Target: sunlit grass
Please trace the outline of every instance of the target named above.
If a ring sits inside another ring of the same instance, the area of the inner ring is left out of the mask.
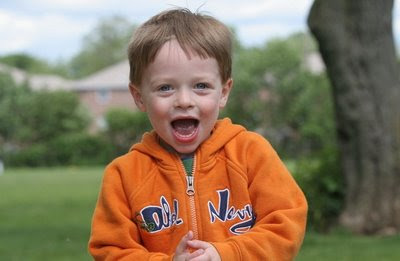
[[[48,168],[46,169],[26,169],[6,170],[0,178],[0,260],[90,260],[86,248],[90,230],[91,215],[96,201],[103,168]]]
[[[314,233],[307,233],[304,244],[296,261],[324,260],[325,261],[356,261],[360,260],[365,261],[391,261],[400,260],[400,235],[383,237],[379,236],[361,236],[353,235],[347,232],[337,230],[325,235]]]

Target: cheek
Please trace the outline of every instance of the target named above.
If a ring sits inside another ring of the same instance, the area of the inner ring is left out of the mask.
[[[210,100],[203,103],[202,113],[209,116],[216,115],[218,115],[220,106],[219,105],[219,101],[215,99],[214,100]]]
[[[159,119],[164,117],[166,113],[164,109],[163,111],[159,106],[155,106],[151,107],[151,109],[149,109],[148,108],[147,113],[150,118],[159,120]]]
[[[146,105],[148,113],[157,116],[155,115],[159,115],[166,114],[168,111],[168,104],[159,99],[149,99]]]

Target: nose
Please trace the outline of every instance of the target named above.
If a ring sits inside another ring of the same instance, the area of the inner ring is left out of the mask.
[[[175,102],[175,107],[183,109],[187,109],[193,107],[194,105],[194,103],[191,91],[186,88],[180,88],[178,92],[177,90]]]

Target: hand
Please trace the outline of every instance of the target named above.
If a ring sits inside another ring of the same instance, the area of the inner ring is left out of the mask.
[[[176,249],[173,261],[221,261],[220,257],[217,251],[214,246],[209,243],[203,241],[197,240],[193,240],[193,232],[189,231],[181,240],[178,245]],[[190,253],[190,248],[195,250],[194,252]]]
[[[203,250],[200,249],[195,251],[192,254],[190,251],[188,244],[189,241],[193,239],[193,233],[194,232],[190,231],[184,236],[183,236],[176,249],[173,261],[186,261],[203,253]]]
[[[192,248],[197,250],[191,254],[190,255],[188,260],[193,261],[221,261],[221,259],[218,252],[215,247],[211,244],[207,242],[198,240],[191,240],[187,242],[187,245]]]

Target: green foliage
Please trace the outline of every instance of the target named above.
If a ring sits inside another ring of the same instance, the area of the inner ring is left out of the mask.
[[[256,71],[264,70],[259,65],[263,60],[261,55],[261,51],[255,48],[251,49],[243,49],[243,48],[234,53],[233,64],[233,71],[234,87],[230,95],[227,107],[222,111],[222,116],[229,116],[235,122],[243,125],[250,129],[256,129],[260,124],[261,119],[258,112],[260,112],[260,104],[258,91],[262,83],[262,77],[260,72],[256,75]]]
[[[328,147],[335,143],[335,126],[333,106],[329,83],[325,74],[317,75],[313,75],[308,72],[300,72],[290,81],[282,83],[277,91],[277,95],[280,97],[271,108],[271,124],[277,129],[269,135],[272,141],[280,144],[279,152],[287,157],[296,157],[296,155],[309,155]]]
[[[304,55],[312,50],[312,40],[304,34],[297,34],[287,39],[277,39],[270,42],[263,47],[246,49],[241,48],[235,53],[233,70],[234,86],[227,107],[224,111],[224,116],[229,116],[236,122],[244,125],[251,130],[255,130],[266,136],[277,149],[279,153],[285,157],[296,158],[331,145],[335,135],[333,107],[329,82],[325,74],[313,74],[303,65]]]
[[[125,153],[129,151],[130,147],[142,137],[143,133],[151,129],[151,125],[148,119],[146,114],[139,111],[132,111],[125,109],[120,109],[116,108],[109,110],[106,114],[106,121],[107,129],[105,133],[115,150],[115,155],[120,155]]]
[[[73,57],[70,63],[71,77],[78,78],[86,76],[99,70],[127,58],[126,57],[126,52],[129,40],[135,27],[124,18],[119,16],[114,16],[112,17],[108,17],[100,21],[93,31],[84,37],[83,42],[83,46],[78,54]]]
[[[4,160],[6,165],[23,166],[49,166],[71,164],[97,164],[104,163],[110,159],[110,147],[104,138],[87,134],[87,129],[89,121],[88,115],[82,108],[76,94],[63,91],[32,91],[25,86],[18,86],[7,75],[0,75],[0,142],[1,146],[0,155]]]
[[[0,57],[0,63],[2,63],[12,67],[18,68],[27,72],[37,74],[57,74],[63,76],[67,76],[67,72],[66,63],[62,61],[52,64],[46,61],[33,56],[28,54],[20,53],[15,53],[17,54],[12,54]]]
[[[25,127],[19,132],[18,132],[20,140],[29,143],[42,142],[40,141],[50,140],[64,134],[74,132],[78,132],[87,127],[89,122],[88,116],[82,108],[76,94],[71,92],[61,91],[50,91],[45,90],[41,91],[36,91],[24,96],[25,101],[21,106],[18,116],[24,124]]]
[[[11,152],[5,152],[3,156],[4,158],[5,164],[8,168],[8,166],[44,166],[53,161],[48,156],[52,154],[47,147],[47,145],[43,143],[36,143],[38,144],[33,144],[23,149],[16,149]]]
[[[17,108],[21,107],[20,106],[22,94],[23,95],[30,90],[25,86],[17,86],[10,76],[6,74],[0,73],[0,144],[3,149],[7,140],[10,140],[14,135],[18,129],[18,125],[21,121],[16,115]]]
[[[306,196],[309,205],[308,220],[308,229],[326,233],[336,222],[337,217],[340,213],[343,206],[344,196],[344,182],[338,164],[338,154],[336,146],[331,148],[327,148],[313,158],[309,157],[297,160],[295,166],[292,170],[294,176],[299,185],[303,190]]]
[[[233,66],[234,87],[228,104],[224,114],[232,118],[236,122],[244,125],[250,129],[265,129],[266,125],[269,125],[271,113],[264,108],[272,102],[271,97],[275,96],[276,83],[281,83],[286,79],[291,77],[293,70],[297,68],[300,62],[300,58],[287,41],[281,40],[277,40],[269,43],[264,47],[246,49],[242,48],[236,51],[234,55]]]
[[[79,131],[86,128],[88,124],[88,118],[80,106],[78,97],[73,93],[62,91],[36,91],[34,92],[24,85],[20,86],[16,85],[9,76],[4,75],[0,75],[0,141],[14,144],[14,146],[23,146],[45,141],[56,137],[65,133]]]
[[[6,64],[13,67],[18,68],[25,71],[32,72],[38,72],[45,71],[49,69],[47,63],[27,54],[19,53],[21,54],[13,54],[1,57],[0,60],[1,63]]]
[[[93,135],[86,133],[72,132],[74,133],[67,133],[51,139],[33,144],[4,155],[4,159],[7,166],[28,166],[32,167],[45,166],[82,165],[95,165],[108,163],[112,157],[112,149],[109,142],[99,135]]]
[[[93,135],[83,132],[81,133],[77,132],[75,133],[65,134],[53,139],[49,145],[50,150],[53,152],[53,161],[46,165],[90,165],[105,164],[109,162],[112,156],[112,149],[109,142],[102,136],[98,135]]]

